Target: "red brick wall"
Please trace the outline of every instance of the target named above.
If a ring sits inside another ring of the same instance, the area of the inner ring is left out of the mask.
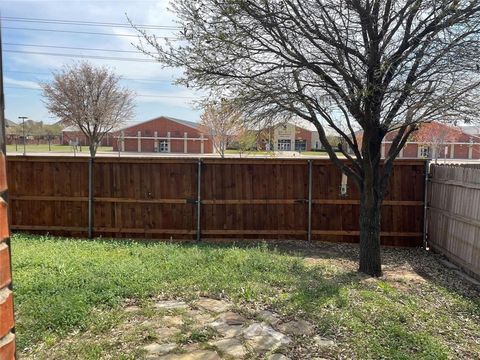
[[[416,144],[406,144],[406,145],[403,150],[403,157],[408,158],[417,158],[418,154],[418,145]]]
[[[312,132],[308,130],[298,127],[296,129],[295,139],[299,139],[306,140],[306,150],[309,151],[312,149],[312,142],[311,144],[312,136]],[[291,145],[294,146],[294,144]]]
[[[457,144],[455,145],[454,146],[454,156],[452,156],[456,159],[468,159],[469,145]]]
[[[62,132],[63,136],[62,143],[64,145],[69,145],[71,140],[72,141],[79,141],[79,145],[84,146],[88,146],[89,142],[85,135],[80,131],[64,131]],[[103,146],[112,146],[115,141],[116,143],[116,139],[115,139],[112,134],[106,134],[104,138],[102,140],[100,145]]]
[[[15,358],[15,338],[13,332],[14,325],[13,302],[13,296],[9,286],[11,283],[10,260],[9,248],[7,240],[9,236],[7,212],[7,203],[4,201],[3,196],[7,190],[6,173],[6,162],[5,157],[0,149],[0,360],[10,360]]]
[[[154,137],[156,131],[158,137],[167,137],[170,131],[170,138],[183,138],[180,140],[170,140],[170,153],[184,153],[184,133],[187,133],[187,138],[200,138],[201,131],[166,118],[161,117],[136,125],[132,126],[124,130],[125,137],[136,137],[140,130],[141,136],[150,137]],[[187,153],[201,153],[201,142],[198,140],[187,140]],[[125,151],[130,152],[138,152],[138,139],[124,139]],[[154,139],[141,139],[141,152],[154,152]],[[213,153],[213,147],[212,142],[204,133],[204,153]],[[113,144],[114,151],[119,151],[116,140]]]

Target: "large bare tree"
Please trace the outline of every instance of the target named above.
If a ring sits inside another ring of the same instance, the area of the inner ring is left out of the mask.
[[[225,151],[228,145],[232,140],[240,131],[242,126],[242,122],[240,114],[232,104],[223,101],[219,104],[211,103],[206,104],[204,108],[204,113],[202,114],[200,123],[208,132],[212,140],[215,150],[219,153],[222,158],[225,156]]]
[[[478,65],[480,22],[480,0],[197,0],[178,0],[171,4],[184,29],[178,35],[181,41],[170,43],[143,31],[139,47],[165,64],[185,68],[183,83],[220,92],[227,98],[234,98],[250,118],[275,117],[279,120],[294,115],[312,122],[318,131],[320,140],[331,159],[358,187],[361,193],[360,230],[360,271],[373,276],[381,276],[380,225],[381,206],[393,166],[393,161],[419,123],[436,119],[451,119],[464,120],[475,114],[476,91],[479,84]],[[339,159],[327,137],[327,130],[336,132],[349,145],[340,149],[348,161]],[[381,162],[381,144],[386,134],[392,131],[397,132],[385,159]],[[358,141],[354,133],[362,129],[363,141]]]
[[[105,67],[97,67],[87,62],[80,62],[65,66],[61,71],[53,73],[54,78],[52,82],[41,84],[47,109],[61,120],[64,125],[78,128],[88,139],[91,157],[95,157],[97,149],[105,135],[132,117],[134,108],[134,93],[119,85],[120,77]]]

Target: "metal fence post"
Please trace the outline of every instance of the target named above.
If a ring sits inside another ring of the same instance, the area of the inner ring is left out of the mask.
[[[312,184],[312,176],[313,164],[312,160],[308,160],[308,228],[307,237],[308,241],[312,241]]]
[[[424,210],[423,215],[424,217],[423,222],[424,220],[423,229],[423,248],[427,250],[427,237],[428,225],[427,221],[428,215],[428,193],[429,171],[429,160],[425,160],[425,169],[424,190]]]
[[[201,241],[201,179],[202,159],[200,158],[198,159],[197,170],[198,174],[197,179],[197,241]]]
[[[88,238],[92,238],[93,234],[93,163],[94,159],[90,156],[88,163]]]

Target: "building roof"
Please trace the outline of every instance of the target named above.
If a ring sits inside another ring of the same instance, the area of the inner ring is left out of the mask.
[[[476,136],[480,136],[480,126],[475,126],[469,125],[467,126],[460,126],[461,130],[462,131],[466,134]]]
[[[133,122],[125,126],[124,124],[117,128],[112,129],[112,132],[115,132],[129,129],[129,128],[160,119],[165,119],[170,120],[189,127],[193,128],[197,130],[199,129],[200,125],[199,123],[193,122],[172,117],[162,115],[162,116],[157,117],[143,121],[139,121]],[[78,131],[79,131],[77,127],[73,126],[69,126],[61,130],[65,132]]]
[[[17,125],[16,123],[10,120],[5,118],[5,123],[6,127],[8,127]]]

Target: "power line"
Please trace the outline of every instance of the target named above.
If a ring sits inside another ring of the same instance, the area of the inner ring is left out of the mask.
[[[120,80],[138,81],[141,82],[166,82],[170,83],[174,81],[174,79],[169,79],[141,78],[133,78],[120,76]],[[41,72],[20,71],[14,70],[4,70],[5,73],[17,73],[22,74],[43,75],[47,75],[51,76],[52,74],[53,73]]]
[[[98,22],[78,20],[53,19],[39,18],[13,17],[5,16],[0,19],[11,22],[30,22],[35,23],[58,24],[63,24],[84,26],[107,27],[112,27],[131,28],[132,26],[126,23],[104,22]],[[146,29],[169,30],[177,30],[182,28],[178,26],[163,25],[143,24],[134,24],[138,28]]]
[[[69,57],[76,58],[89,58],[94,59],[113,60],[124,61],[145,62],[155,63],[158,61],[151,59],[130,58],[116,57],[112,57],[96,55],[69,54],[58,53],[40,52],[33,51],[13,50],[9,50],[7,49],[2,51],[7,52],[16,53],[31,54],[53,56]]]
[[[130,53],[143,54],[143,52],[136,50],[117,50],[113,49],[91,48],[78,47],[62,46],[52,45],[36,44],[32,44],[12,43],[4,42],[3,45],[15,46],[36,47],[52,48],[59,49],[85,50],[90,51],[114,52],[123,53]]]
[[[91,32],[81,31],[67,30],[53,29],[31,28],[13,27],[9,27],[5,26],[1,28],[4,29],[16,30],[33,31],[43,31],[47,32],[68,33],[80,34],[95,35],[109,36],[132,37],[139,37],[139,35],[129,34],[118,34],[98,32]],[[159,37],[161,38],[165,38],[171,40],[179,40],[179,38],[173,37]]]
[[[139,93],[141,94],[135,94],[136,96],[141,97],[163,98],[168,98],[187,99],[199,99],[199,97],[189,96],[184,96],[164,95],[143,94]],[[38,88],[25,87],[19,86],[15,86],[7,85],[3,87],[5,88],[9,88],[20,89],[38,91],[42,91],[42,89]]]

